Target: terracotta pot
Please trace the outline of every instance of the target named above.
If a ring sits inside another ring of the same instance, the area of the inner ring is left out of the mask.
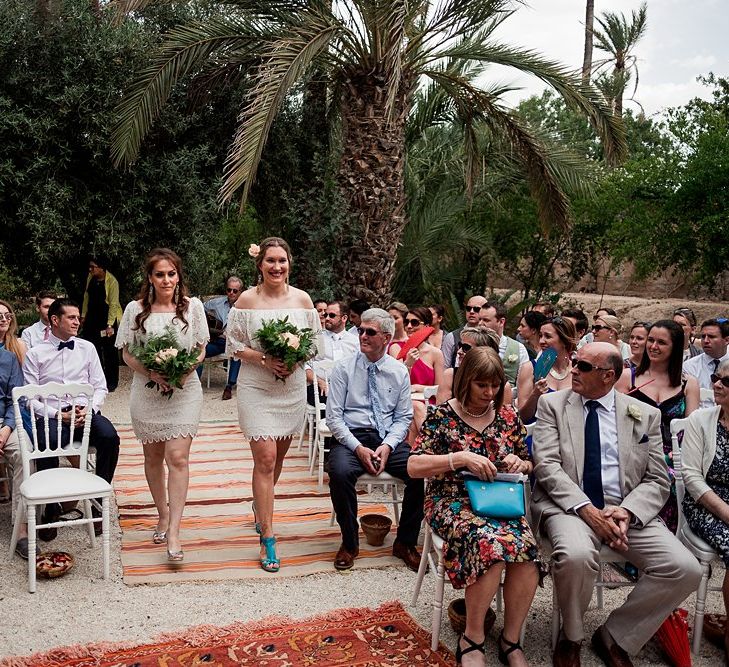
[[[360,525],[365,536],[367,543],[372,546],[382,546],[385,538],[390,531],[392,525],[392,521],[389,517],[377,514],[365,514],[360,519]]]
[[[448,615],[454,632],[459,635],[465,633],[466,623],[466,607],[464,598],[457,598],[450,603],[448,609]],[[496,618],[495,613],[491,607],[488,607],[484,621],[484,631],[487,636],[494,625]]]

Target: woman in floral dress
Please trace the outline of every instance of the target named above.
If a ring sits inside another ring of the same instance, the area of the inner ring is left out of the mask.
[[[505,568],[504,598],[505,602],[504,629],[498,641],[499,658],[506,664],[523,666],[527,663],[517,639],[544,569],[535,538],[525,517],[511,520],[499,520],[476,515],[472,510],[462,477],[457,472],[463,468],[482,479],[492,479],[497,472],[530,474],[532,467],[524,441],[525,430],[515,410],[502,402],[506,380],[502,362],[494,351],[486,347],[472,348],[464,357],[454,382],[454,398],[432,410],[422,427],[409,459],[408,472],[411,477],[431,477],[425,503],[425,515],[432,528],[444,541],[444,563],[449,578],[454,588],[465,588],[467,626],[457,645],[457,662],[467,665],[484,665],[484,619]]]

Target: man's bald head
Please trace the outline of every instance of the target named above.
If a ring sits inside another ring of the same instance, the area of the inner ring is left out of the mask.
[[[588,399],[599,398],[607,394],[621,376],[623,368],[623,360],[616,347],[610,343],[594,342],[583,346],[576,354],[577,363],[572,370],[572,390]]]

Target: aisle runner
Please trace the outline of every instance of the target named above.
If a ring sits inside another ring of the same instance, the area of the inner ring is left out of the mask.
[[[117,427],[122,443],[114,483],[122,531],[122,559],[124,582],[129,585],[186,581],[300,576],[318,572],[333,572],[333,560],[341,540],[338,525],[330,526],[331,504],[326,483],[322,491],[318,490],[315,477],[309,475],[306,452],[296,452],[296,442],[291,448],[276,490],[277,497],[274,520],[282,565],[279,574],[263,573],[258,564],[259,541],[253,526],[251,481],[252,457],[236,423],[203,422],[192,444],[188,501],[182,523],[182,539],[186,560],[180,565],[168,565],[165,545],[154,545],[151,539],[156,523],[156,512],[145,480],[142,451],[129,426]],[[401,563],[390,554],[395,530],[382,547],[369,547],[361,535],[361,551],[354,567],[376,567]],[[385,505],[360,506],[360,513],[387,513]]]

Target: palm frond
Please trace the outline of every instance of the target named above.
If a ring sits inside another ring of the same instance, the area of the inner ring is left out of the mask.
[[[499,44],[478,42],[481,40],[475,39],[467,43],[444,49],[440,53],[438,57],[445,58],[461,58],[507,66],[532,75],[544,81],[563,97],[567,105],[585,115],[603,141],[606,160],[611,164],[615,164],[623,160],[627,153],[627,146],[624,127],[621,120],[614,115],[605,103],[601,95],[593,86],[583,85],[579,77],[556,62],[544,58],[530,50],[517,49]]]
[[[117,166],[130,164],[137,157],[142,140],[167,100],[175,84],[184,76],[200,67],[204,61],[217,51],[232,49],[251,52],[262,36],[259,26],[234,18],[214,17],[204,21],[176,27],[170,31],[161,47],[152,57],[151,64],[140,73],[117,108],[116,112],[117,120],[112,130],[111,151],[113,161]]]
[[[393,0],[389,3],[385,3],[387,10],[383,18],[383,36],[385,48],[383,62],[387,78],[386,87],[387,85],[386,112],[391,122],[395,112],[395,105],[401,83],[403,67],[403,57],[406,38],[406,21],[408,5],[407,0]]]
[[[264,61],[257,74],[255,84],[247,94],[245,104],[239,118],[239,126],[225,162],[224,181],[219,195],[221,202],[228,202],[242,185],[241,206],[244,206],[273,121],[289,90],[341,28],[339,24],[333,24],[322,14],[318,19],[312,18],[309,24],[299,26],[296,31],[272,43],[264,53]]]

